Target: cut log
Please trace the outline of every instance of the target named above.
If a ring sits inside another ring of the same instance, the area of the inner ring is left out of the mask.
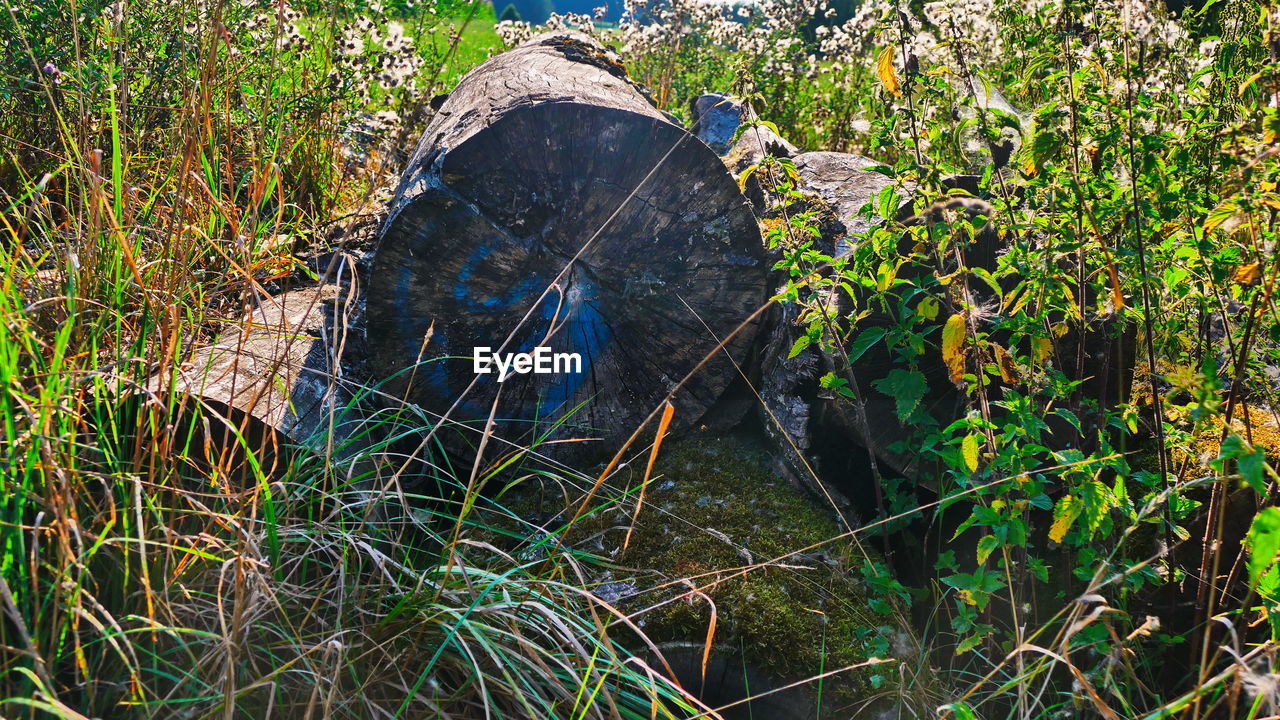
[[[721,93],[708,93],[692,100],[690,107],[695,124],[689,130],[720,156],[726,155],[733,146],[737,130],[746,117],[746,108],[739,100]]]
[[[350,455],[347,445],[356,423],[351,394],[341,383],[337,355],[345,325],[343,308],[350,289],[328,284],[259,299],[236,325],[221,333],[214,343],[199,349],[177,368],[174,377],[153,376],[148,387],[149,394],[162,397],[171,388],[177,395],[177,417],[196,420],[191,425],[192,438],[174,438],[203,469],[247,483],[255,482],[259,471],[268,479],[286,470],[291,448],[306,447],[324,455]]]
[[[820,151],[800,154],[793,159],[804,186],[815,192],[830,206],[843,230],[843,235],[835,240],[832,249],[838,256],[850,251],[850,237],[865,233],[876,223],[862,216],[862,207],[875,199],[884,188],[893,185],[893,180],[887,176],[869,169],[883,164],[856,154]],[[899,205],[909,204],[909,197],[902,197]]]
[[[368,331],[371,369],[388,380],[386,389],[458,422],[484,422],[496,401],[500,436],[515,442],[599,437],[611,443],[626,437],[708,354],[713,356],[677,393],[674,430],[694,424],[738,373],[729,356],[741,359],[753,339],[755,323],[736,331],[765,302],[767,265],[755,216],[717,155],[647,101],[611,53],[581,34],[538,37],[480,65],[463,79],[432,119],[401,181],[383,230],[368,288]],[[581,357],[580,371],[568,360],[554,374],[477,374],[477,357],[533,352],[537,347]],[[557,445],[560,452],[600,452],[599,442]],[[722,339],[728,352],[712,353]]]
[[[835,399],[819,386],[819,377],[836,369],[837,359],[811,346],[793,356],[790,351],[800,336],[808,333],[804,324],[799,323],[800,307],[792,302],[774,307],[765,327],[766,338],[761,356],[760,391],[766,431],[776,444],[777,452],[792,477],[818,495],[831,498],[839,505],[854,505],[860,489],[820,483],[846,475],[845,468],[832,468],[832,453],[823,451],[823,444],[839,446],[841,460],[850,457],[850,447],[867,445],[867,434],[849,432],[863,427],[838,414],[852,409],[845,404],[831,402]],[[819,151],[800,154],[793,158],[806,198],[802,207],[793,207],[790,212],[810,212],[819,232],[818,249],[833,257],[850,253],[854,238],[876,225],[875,220],[862,217],[862,206],[873,201],[883,188],[893,184],[889,177],[868,169],[880,163],[856,154]],[[822,299],[805,298],[816,306],[830,307],[834,317],[848,311],[847,299],[821,288]],[[776,292],[781,292],[789,278],[782,274],[775,276]],[[909,197],[900,199],[900,206],[909,205]],[[892,427],[898,433],[896,417]]]
[[[759,161],[766,152],[778,157],[790,157],[796,155],[800,150],[764,125],[746,129],[740,137],[736,135],[743,122],[757,118],[755,114],[741,99],[721,93],[707,93],[690,102],[695,125],[690,130],[720,156],[734,155],[732,163],[744,162],[748,165]]]
[[[756,119],[754,112],[740,99],[720,93],[707,93],[690,102],[694,118],[693,132],[719,155],[736,178],[751,167],[760,165],[768,154],[778,158],[790,158],[800,152],[795,146],[764,125],[756,125],[748,128],[739,135],[738,130],[746,121]],[[766,212],[771,202],[772,188],[766,188],[758,174],[748,174],[742,189],[758,212]]]
[[[823,481],[860,476],[857,466],[866,459],[850,452],[851,443],[865,447],[885,471],[919,479],[934,478],[936,469],[917,453],[902,450],[897,443],[913,431],[909,424],[930,418],[944,427],[964,414],[970,401],[954,384],[937,344],[942,323],[959,308],[945,299],[924,354],[915,359],[914,368],[924,376],[927,389],[911,422],[898,417],[897,399],[876,387],[896,369],[908,369],[906,361],[892,355],[883,342],[872,345],[846,371],[842,352],[826,353],[813,344],[791,357],[788,350],[807,329],[796,322],[798,312],[794,304],[780,308],[768,328],[767,344],[762,353],[761,394],[767,415],[764,419],[783,459],[797,478],[811,477],[814,469]],[[1056,339],[1047,363],[1057,367],[1070,379],[1082,381],[1077,393],[1062,402],[1086,424],[1081,432],[1063,422],[1050,422],[1053,435],[1045,441],[1054,447],[1085,447],[1105,421],[1104,412],[1127,399],[1133,371],[1134,327],[1116,317],[1092,317],[1087,324],[1069,323],[1071,331]],[[886,177],[865,169],[875,163],[856,155],[820,152],[803,154],[794,159],[804,189],[814,192],[831,210],[837,221],[834,231],[824,224],[819,248],[833,256],[849,252],[858,233],[865,233],[874,223],[859,216],[861,208],[891,182]],[[973,239],[952,238],[952,245],[962,256],[943,259],[947,273],[963,267],[994,271],[1007,242],[995,229],[997,219],[989,205],[975,198],[954,197],[937,203],[915,216],[898,218],[903,224],[935,224],[984,215],[993,221]],[[830,371],[857,384],[862,400],[861,406],[820,387],[818,379]],[[804,297],[808,305],[827,307],[833,319],[847,317],[853,309],[849,298],[843,292],[834,297]],[[894,325],[893,319],[864,302],[859,309],[872,310],[857,321],[858,333]],[[998,297],[982,282],[970,283],[968,306],[999,307]],[[897,278],[910,281],[939,271],[932,263],[911,261],[898,268]],[[999,316],[981,316],[974,320],[993,342],[1008,346],[1010,334],[996,328]],[[848,496],[855,506],[866,499],[872,489],[836,481],[831,494]],[[966,372],[977,373],[997,360],[989,351],[968,357]],[[898,251],[904,258],[913,252],[905,241]],[[992,398],[999,399],[1000,382],[991,387]],[[1085,307],[1094,305],[1087,293]]]

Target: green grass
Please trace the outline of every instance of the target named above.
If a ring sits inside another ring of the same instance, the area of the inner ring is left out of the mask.
[[[689,99],[707,90],[738,92],[791,139],[811,149],[857,150],[875,158],[918,212],[947,195],[946,177],[972,172],[991,208],[988,214],[901,225],[893,195],[877,196],[864,212],[879,223],[838,258],[823,246],[819,217],[786,162],[767,158],[749,172],[767,192],[761,220],[790,283],[782,293],[799,317],[797,353],[824,351],[823,406],[852,413],[860,396],[898,398],[904,450],[934,469],[928,478],[899,478],[881,467],[861,525],[845,528],[791,490],[753,449],[716,450],[733,461],[658,468],[694,497],[652,488],[634,528],[638,480],[625,471],[607,479],[575,528],[531,527],[530,515],[576,509],[597,477],[565,468],[526,475],[444,454],[431,419],[370,387],[351,387],[357,440],[327,457],[299,450],[275,466],[250,425],[184,409],[173,372],[263,295],[312,279],[301,258],[361,251],[437,96],[502,46],[489,5],[452,2],[441,16],[399,1],[378,12],[364,2],[309,3],[278,24],[279,6],[151,0],[124,5],[25,2],[0,9],[0,491],[0,717],[683,718],[711,711],[656,670],[652,642],[733,642],[747,661],[798,681],[860,664],[850,676],[821,677],[822,707],[837,707],[845,690],[952,717],[1262,717],[1275,710],[1276,588],[1274,514],[1253,512],[1274,502],[1280,426],[1269,370],[1280,364],[1277,112],[1269,100],[1280,76],[1261,39],[1275,17],[1242,0],[1176,19],[1149,7],[1162,32],[1135,33],[1146,6],[1059,6],[1003,0],[904,31],[904,17],[876,0],[840,42],[824,46],[803,7],[785,2],[747,23],[727,23],[699,3],[661,29],[625,25],[594,30],[626,47],[628,68],[664,108],[684,116]],[[1053,361],[1070,332],[1135,327],[1140,364],[1132,402],[1097,410]],[[891,544],[931,543],[918,587],[906,587],[860,544],[883,531]],[[941,357],[965,407],[939,418],[911,403]],[[651,578],[654,607],[612,606],[591,592],[611,573]],[[342,52],[343,26],[367,14],[384,37],[397,22],[414,44],[384,52],[364,29],[360,53]],[[980,75],[1003,89],[1022,115],[981,112],[964,87]],[[967,267],[962,252],[987,227],[1008,247],[989,268]],[[869,346],[891,357],[894,382],[854,384]],[[1254,526],[1234,568],[1200,546],[1218,530],[1238,541]],[[995,168],[988,143],[1005,131],[1022,140],[1009,168]],[[1045,417],[1059,428],[1101,423],[1071,447],[1056,446]],[[726,486],[753,502],[707,509],[696,502]],[[629,554],[608,558],[593,541],[633,531]],[[762,534],[752,511],[766,504],[793,522]],[[549,508],[531,500],[535,484],[567,493]],[[664,462],[707,461],[672,444]],[[413,66],[379,84],[386,59]],[[311,44],[278,45],[295,23]],[[497,500],[477,492],[487,480],[509,488]],[[889,320],[867,332],[866,312]]]
[[[361,103],[339,90],[325,99],[313,86],[334,58],[321,44],[325,25],[313,22],[311,50],[229,55],[215,33],[192,36],[189,51],[139,54],[130,96],[104,81],[125,71],[99,40],[126,37],[115,27],[89,20],[96,39],[63,35],[92,59],[60,75],[41,70],[47,43],[10,60],[1,130],[8,139],[0,201],[0,405],[5,449],[0,514],[0,714],[6,717],[477,717],[677,717],[696,712],[678,689],[637,667],[605,627],[607,613],[592,596],[548,578],[544,567],[475,554],[458,544],[471,533],[452,509],[459,482],[446,472],[409,491],[395,484],[396,439],[421,432],[424,422],[381,415],[369,420],[346,474],[303,451],[285,466],[268,466],[247,425],[231,428],[236,454],[209,447],[206,415],[178,414],[177,394],[163,378],[267,283],[302,275],[292,254],[299,238],[312,242],[331,217],[359,208],[392,173],[376,154],[354,168],[342,163],[342,123]],[[491,20],[481,14],[418,26],[418,50],[443,88],[498,47]],[[176,6],[151,6],[127,27],[130,46],[150,51],[166,42],[166,28],[147,23],[184,12]],[[66,31],[64,6],[10,13],[2,27],[36,41],[36,27]],[[421,100],[395,89],[372,93],[370,110],[412,107]],[[243,33],[232,38],[248,50],[257,41]],[[23,119],[40,115],[48,121],[37,130]],[[456,49],[448,26],[463,28]]]

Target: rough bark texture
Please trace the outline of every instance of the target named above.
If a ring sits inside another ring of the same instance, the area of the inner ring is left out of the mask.
[[[190,445],[203,451],[202,463],[237,476],[248,474],[246,449],[251,449],[267,476],[283,470],[287,446],[308,446],[320,452],[344,445],[354,420],[346,414],[352,396],[343,389],[338,361],[344,322],[334,322],[340,318],[350,289],[328,284],[260,299],[235,326],[222,333],[213,344],[200,349],[177,369],[172,388],[181,395],[181,415],[201,418],[198,442]],[[155,377],[148,390],[158,393],[171,385],[168,377]]]
[[[776,306],[766,324],[760,387],[766,431],[775,442],[784,463],[796,479],[843,505],[858,504],[866,498],[846,497],[846,493],[859,494],[851,487],[814,487],[814,471],[827,480],[835,474],[830,467],[823,467],[818,455],[821,445],[833,444],[841,448],[840,453],[847,458],[851,447],[865,445],[865,436],[845,413],[852,408],[837,402],[819,386],[819,377],[835,369],[836,360],[812,346],[791,357],[789,351],[806,328],[797,322],[800,308],[793,303]],[[892,182],[888,177],[867,169],[879,163],[859,155],[833,152],[808,152],[793,157],[803,190],[811,197],[804,209],[813,213],[814,222],[818,223],[820,250],[835,257],[851,251],[851,238],[870,229],[876,223],[861,216],[861,208]],[[832,309],[834,316],[848,311],[837,298],[830,298],[824,288],[821,303]],[[787,279],[780,277],[775,279],[781,290]]]
[[[756,218],[715,153],[651,105],[609,53],[582,35],[540,37],[486,62],[463,79],[429,125],[403,177],[383,231],[368,292],[370,367],[389,380],[388,388],[454,420],[472,422],[486,419],[496,398],[502,437],[525,442],[553,430],[552,439],[599,437],[612,442],[626,437],[669,391],[765,300],[767,268]],[[502,352],[526,352],[537,346],[582,356],[582,373],[515,375],[498,384],[496,374],[476,374],[472,359],[478,346]],[[695,423],[738,373],[725,353],[718,353],[676,396],[675,429]],[[756,330],[751,324],[728,341],[728,354],[741,360]],[[592,452],[582,442],[567,447]]]
[[[763,156],[761,149],[778,157],[791,157],[799,152],[797,148],[765,126],[750,127],[734,140],[739,127],[745,122],[757,118],[741,99],[721,93],[707,93],[693,100],[690,105],[696,123],[690,130],[720,156],[734,155],[733,162],[758,162]]]
[[[817,193],[831,208],[840,226],[841,236],[835,240],[834,249],[838,255],[850,251],[849,237],[867,232],[876,223],[863,217],[861,211],[864,205],[873,201],[884,188],[894,184],[890,178],[869,168],[883,164],[855,154],[822,151],[803,153],[793,159],[805,187]]]

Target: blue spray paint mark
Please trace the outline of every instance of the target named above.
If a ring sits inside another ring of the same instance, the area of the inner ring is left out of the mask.
[[[536,276],[528,276],[508,289],[505,294],[477,296],[477,292],[471,287],[474,274],[478,266],[497,249],[499,243],[505,242],[504,238],[497,238],[492,243],[483,245],[477,248],[463,265],[454,284],[452,294],[456,302],[469,311],[482,312],[510,308],[518,305],[534,292],[540,292],[547,284]]]
[[[592,363],[605,352],[612,339],[612,335],[605,320],[596,308],[594,302],[598,292],[596,285],[579,274],[567,294],[561,311],[565,314],[565,325],[556,337],[564,347],[562,351],[580,353],[582,360],[581,372],[568,372],[553,377],[543,389],[538,409],[539,417],[554,420],[557,413],[567,412],[590,372]],[[551,302],[549,307],[544,306],[544,316],[549,320],[555,314],[556,304],[553,298],[548,298]]]
[[[561,373],[541,379],[537,409],[540,421],[551,422],[570,409],[591,370],[591,364],[607,350],[613,339],[607,323],[595,306],[598,288],[584,273],[574,272],[574,278],[564,296],[554,291],[546,293],[531,318],[541,318],[540,327],[529,327],[511,352],[532,352],[542,341],[553,322],[564,325],[549,342],[555,353],[578,353],[582,360],[581,371]],[[522,242],[499,237],[491,242],[478,246],[462,265],[450,292],[459,310],[487,314],[513,310],[531,297],[542,293],[550,280],[535,274],[527,275],[497,296],[474,288],[477,269],[499,248],[499,243]],[[448,377],[444,362],[459,362],[463,360],[425,362],[419,369],[419,376],[444,397],[450,397]],[[400,279],[401,297],[406,297],[412,275],[408,273]],[[494,351],[504,338],[489,338],[487,343]],[[492,378],[481,377],[479,383],[492,382]],[[415,344],[410,355],[415,357],[419,348]],[[468,403],[463,403],[468,408],[476,407]]]

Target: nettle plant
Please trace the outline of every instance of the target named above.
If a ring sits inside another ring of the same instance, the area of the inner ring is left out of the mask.
[[[882,14],[865,62],[879,85],[866,148],[896,182],[863,210],[880,224],[854,241],[847,257],[822,252],[810,216],[797,212],[771,234],[795,280],[781,298],[800,305],[810,333],[798,343],[819,343],[851,364],[824,377],[823,385],[853,400],[877,391],[897,398],[900,417],[911,430],[900,445],[933,460],[943,507],[964,507],[968,514],[943,540],[968,538],[974,553],[942,552],[937,565],[948,596],[956,651],[1022,647],[1035,600],[1054,595],[1068,606],[1075,596],[1101,593],[1117,604],[1150,585],[1183,579],[1158,548],[1188,537],[1187,520],[1205,499],[1201,484],[1185,482],[1188,461],[1205,459],[1195,439],[1211,426],[1226,441],[1209,451],[1219,475],[1241,477],[1263,493],[1271,479],[1247,427],[1230,425],[1239,395],[1220,391],[1256,379],[1275,359],[1278,330],[1273,303],[1276,191],[1276,110],[1223,113],[1213,94],[1215,81],[1242,96],[1275,91],[1271,67],[1234,72],[1214,39],[1196,41],[1174,21],[1140,4],[1067,5],[1052,3],[928,4],[924,24],[897,12]],[[1134,403],[1099,404],[1072,366],[1068,337],[1115,343],[1129,332],[1139,362]],[[901,201],[912,197],[916,216],[957,192],[953,178],[971,172],[990,207],[981,213],[943,212],[935,220],[902,225]],[[931,382],[926,366],[940,358],[969,403],[959,417],[936,418],[918,407]],[[867,388],[849,381],[859,357],[881,343],[890,350],[895,369]],[[911,485],[885,477],[887,512],[897,515],[920,502]],[[1102,622],[1069,638],[1106,656],[1116,638]],[[966,265],[964,256],[996,237],[1000,250],[990,265]],[[989,100],[992,86],[1002,86],[1028,110],[1020,113]],[[855,48],[853,27],[822,31],[827,44]],[[1255,382],[1251,402],[1274,415],[1271,384]],[[841,295],[853,310],[834,315],[830,295]],[[1020,148],[997,168],[1002,143]],[[1109,621],[1138,628],[1153,629],[1139,618]],[[889,324],[859,325],[872,312]],[[786,180],[777,187],[783,197],[796,192]]]
[[[985,635],[1009,650],[1025,641],[1018,614],[1046,583],[1062,597],[1100,593],[1117,604],[1149,584],[1183,579],[1143,535],[1169,543],[1188,538],[1187,518],[1206,497],[1186,479],[1190,464],[1208,458],[1220,478],[1209,497],[1220,499],[1240,477],[1265,497],[1271,478],[1248,426],[1233,425],[1247,384],[1251,403],[1274,418],[1274,386],[1258,375],[1275,358],[1275,110],[1225,112],[1214,83],[1246,99],[1276,77],[1268,66],[1234,71],[1212,40],[1194,45],[1173,21],[1151,22],[1149,10],[1103,5],[1019,14],[1003,44],[1012,60],[983,59],[960,32],[947,40],[949,56],[915,68],[883,63],[878,70],[886,92],[900,99],[895,112],[881,120],[874,143],[899,150],[894,173],[927,201],[946,193],[937,180],[965,169],[967,137],[994,145],[1013,129],[1022,145],[1007,169],[981,166],[980,188],[993,207],[988,215],[902,229],[893,224],[888,200],[879,202],[883,223],[857,246],[848,275],[898,320],[884,336],[908,369],[924,348],[950,364],[965,354],[964,373],[954,372],[970,399],[970,412],[949,425],[918,422],[910,447],[935,454],[944,472],[942,496],[973,491],[957,502],[972,506],[954,536],[976,535],[976,569],[944,552],[938,567],[954,594],[952,621],[960,651],[977,647]],[[1139,370],[1134,389],[1140,402],[1109,409],[1099,422],[1083,424],[1077,382],[1046,364],[1059,338],[1097,325],[1134,327]],[[972,86],[979,70],[1036,104],[1021,118],[996,109],[981,111],[952,88]],[[979,237],[989,223],[998,229],[1005,249],[992,269],[947,266],[945,244]],[[1100,622],[1069,638],[1106,656],[1117,640]],[[983,617],[994,598],[1007,599],[1007,626],[999,631]],[[883,282],[906,262],[934,266],[907,283]],[[1064,422],[1080,436],[1069,448],[1053,441],[1049,428]],[[929,323],[935,305],[910,299],[923,291],[942,302],[945,323]],[[1221,448],[1193,444],[1210,427]],[[1131,437],[1142,424],[1151,439],[1139,448]],[[1240,388],[1223,401],[1219,388]]]

